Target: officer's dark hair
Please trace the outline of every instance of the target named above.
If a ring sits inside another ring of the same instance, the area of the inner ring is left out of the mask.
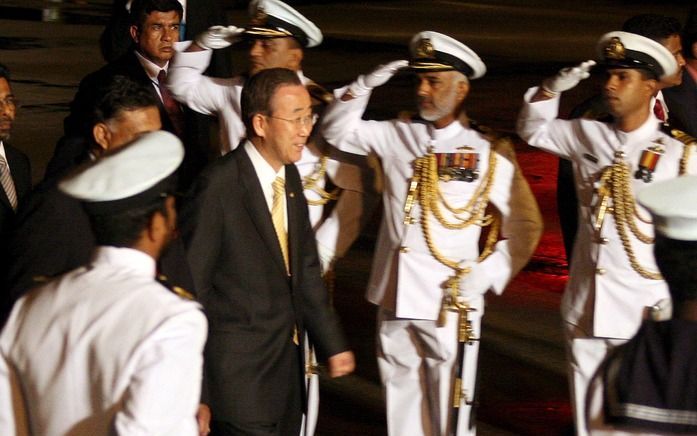
[[[654,251],[656,262],[660,271],[669,287],[672,299],[677,302],[689,300],[697,300],[697,241],[684,241],[667,238],[657,233],[655,240]]]
[[[100,86],[92,113],[92,121],[89,126],[90,132],[85,132],[91,137],[91,129],[95,124],[117,118],[122,112],[136,110],[154,106],[157,107],[157,98],[146,85],[137,82],[124,76],[114,76],[110,81]]]
[[[623,25],[621,30],[627,32],[637,34],[653,40],[662,44],[664,40],[673,35],[681,34],[681,27],[680,23],[676,18],[654,14],[641,14],[629,18]]]
[[[4,65],[5,64],[0,63],[0,78],[4,78],[9,84],[10,81],[10,73],[9,68]]]
[[[141,30],[149,15],[153,12],[166,12],[177,11],[180,21],[183,16],[183,9],[181,4],[176,0],[133,0],[130,11],[131,23],[136,26]]]
[[[86,210],[89,216],[91,225],[97,244],[119,247],[133,247],[139,239],[142,233],[147,227],[156,213],[161,213],[164,217],[168,217],[168,212],[165,203],[166,196],[155,201],[148,205],[137,208],[116,212],[96,214]]]
[[[243,88],[241,96],[241,112],[243,122],[247,131],[247,136],[251,138],[255,135],[252,123],[252,119],[256,114],[271,115],[273,110],[271,103],[272,98],[279,88],[283,86],[302,86],[302,83],[295,72],[284,68],[271,68],[259,72],[247,80]]]

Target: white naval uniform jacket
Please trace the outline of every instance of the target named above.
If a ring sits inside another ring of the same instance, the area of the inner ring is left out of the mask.
[[[595,194],[602,171],[613,163],[615,151],[623,151],[631,173],[631,189],[634,195],[656,182],[677,177],[684,144],[659,131],[659,122],[652,114],[642,126],[632,132],[624,133],[605,123],[585,119],[565,120],[557,119],[559,98],[529,103],[537,88],[532,88],[525,94],[525,103],[518,120],[518,134],[530,144],[572,161],[579,204],[579,227],[573,253],[570,275],[562,302],[562,316],[568,322],[577,326],[592,336],[625,339],[631,338],[639,327],[645,308],[669,297],[668,288],[663,280],[652,280],[641,277],[631,266],[615,226],[614,215],[606,213],[600,237],[596,238],[593,226],[594,207],[598,199]],[[643,150],[660,142],[666,152],[660,157],[650,184],[634,178]],[[653,254],[653,245],[641,243],[628,229],[632,246],[640,264],[650,271],[658,271]],[[637,220],[637,224],[643,233],[653,237],[653,225]],[[638,205],[638,214],[650,221],[650,214]],[[696,164],[697,156],[690,160]]]
[[[245,134],[246,129],[241,119],[241,94],[245,79],[242,75],[230,78],[212,78],[203,74],[210,62],[212,51],[184,52],[190,42],[176,43],[177,52],[170,64],[168,79],[168,86],[176,98],[197,112],[208,115],[217,115],[221,128],[221,155],[236,148]],[[310,205],[309,210],[311,224],[316,233],[318,243],[330,249],[338,256],[342,255],[356,238],[360,230],[360,222],[363,186],[361,170],[356,166],[327,158],[326,173],[335,184],[344,190],[331,215],[323,220],[323,207]],[[313,147],[305,145],[301,158],[296,164],[302,179],[314,173],[320,164],[321,153]],[[307,200],[317,200],[321,198],[314,191],[304,190]],[[303,75],[302,71],[297,72],[302,83],[306,85],[310,80]],[[318,186],[324,190],[326,179],[317,180]]]
[[[207,322],[198,304],[175,295],[155,280],[155,261],[143,252],[127,248],[99,247],[91,263],[70,272],[29,293],[16,303],[0,338],[0,435],[24,434],[21,428],[28,423],[28,433],[34,435],[64,435],[68,434],[95,435],[198,435],[195,417],[200,398],[203,347],[207,336]],[[18,414],[26,413],[26,420],[16,419]],[[12,391],[16,398],[9,400]]]
[[[471,183],[460,181],[439,182],[441,190],[449,203],[456,207],[463,206],[477,189],[488,170],[490,142],[478,132],[455,122],[442,129],[434,129],[431,123],[394,120],[382,122],[360,120],[369,99],[368,95],[347,101],[335,100],[325,112],[323,134],[329,143],[346,152],[365,154],[373,150],[381,159],[385,177],[383,196],[384,211],[366,298],[373,303],[394,311],[398,318],[436,320],[441,307],[444,284],[454,271],[437,261],[429,251],[419,222],[421,210],[416,201],[410,215],[415,218],[415,224],[404,224],[404,206],[413,172],[414,160],[425,155],[431,145],[436,153],[463,152],[457,147],[470,146],[479,154],[479,179]],[[503,216],[502,234],[505,239],[498,242],[493,253],[479,265],[491,280],[491,289],[500,294],[508,282],[527,262],[539,239],[542,227],[537,205],[526,182],[516,170],[516,165],[499,155],[489,200]],[[436,219],[430,217],[431,232],[435,245],[447,258],[459,261],[476,261],[479,255],[478,243],[481,231],[480,226],[472,225],[460,230],[447,230]],[[447,212],[448,221],[455,221]]]

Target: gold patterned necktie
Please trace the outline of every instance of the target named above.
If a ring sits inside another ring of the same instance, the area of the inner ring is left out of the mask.
[[[14,183],[12,179],[9,167],[4,157],[0,154],[0,184],[5,192],[8,199],[13,209],[16,210],[17,204],[17,197],[15,188]]]
[[[286,273],[290,274],[289,265],[287,234],[285,227],[285,183],[284,179],[277,176],[272,185],[273,189],[273,193],[272,208],[271,212],[273,224],[278,238],[286,268]]]

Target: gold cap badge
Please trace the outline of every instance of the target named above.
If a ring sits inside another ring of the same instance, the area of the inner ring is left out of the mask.
[[[425,38],[420,40],[416,50],[415,54],[417,58],[432,58],[434,55],[434,49],[431,42],[429,38]]]
[[[251,24],[255,26],[262,26],[266,24],[267,22],[268,16],[263,7],[259,6],[261,7],[258,7],[250,21],[250,25]]]
[[[604,57],[607,59],[620,60],[625,59],[625,48],[621,40],[617,37],[612,37],[608,42],[604,49]]]

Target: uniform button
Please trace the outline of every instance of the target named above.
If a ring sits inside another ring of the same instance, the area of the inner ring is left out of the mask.
[[[598,242],[603,245],[607,244],[609,242],[608,238],[604,237],[600,237],[602,238],[599,238]]]
[[[604,268],[597,268],[596,270],[596,274],[601,275],[605,274],[606,273],[606,269]]]
[[[410,250],[410,248],[405,246],[401,246],[399,250],[402,253],[408,253]]]

